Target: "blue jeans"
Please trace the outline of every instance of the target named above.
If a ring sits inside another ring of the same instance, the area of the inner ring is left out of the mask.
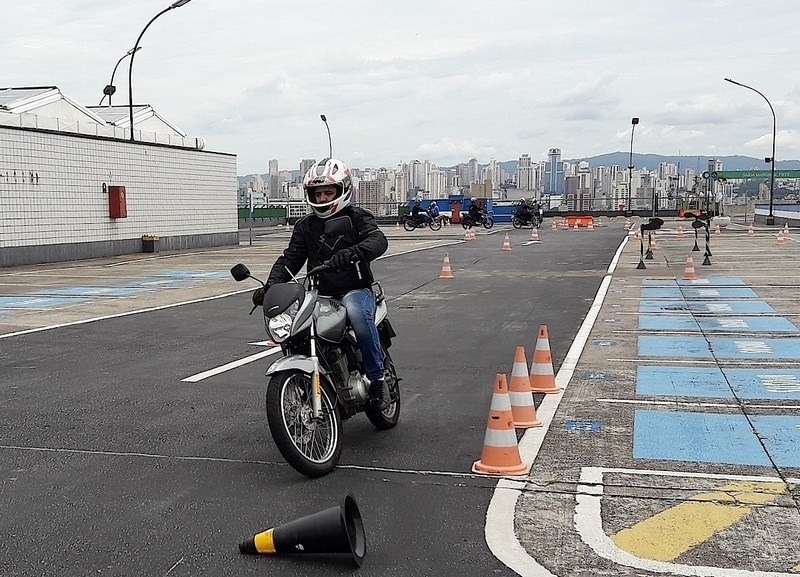
[[[349,322],[353,328],[362,357],[366,377],[371,381],[384,378],[382,351],[375,321],[375,314],[376,306],[375,297],[371,290],[366,288],[349,291],[341,300],[346,309]]]

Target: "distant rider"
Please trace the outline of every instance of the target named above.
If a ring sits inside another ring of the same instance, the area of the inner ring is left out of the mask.
[[[475,196],[470,199],[470,205],[468,211],[468,215],[471,220],[473,225],[478,225],[482,223],[483,217],[483,210],[478,204],[478,200]]]
[[[374,278],[369,264],[388,249],[387,239],[378,227],[374,215],[365,209],[351,205],[353,189],[349,168],[340,159],[326,158],[314,164],[303,179],[306,202],[313,211],[295,224],[288,246],[276,260],[268,277],[267,286],[288,281],[307,263],[308,270],[328,261],[333,269],[321,272],[319,278],[319,293],[340,299],[345,308],[362,356],[365,374],[370,381],[369,402],[374,407],[385,411],[390,405],[391,399],[385,383],[382,350],[375,322],[376,300],[371,288]],[[324,235],[325,221],[335,215],[339,218],[348,218],[351,224],[349,233],[334,239],[326,239]],[[254,305],[258,298],[253,294]]]
[[[414,202],[411,213],[414,224],[417,226],[422,222],[421,209],[421,201],[418,197]]]

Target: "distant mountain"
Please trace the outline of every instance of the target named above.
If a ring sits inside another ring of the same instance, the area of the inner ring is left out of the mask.
[[[764,162],[764,158],[759,158],[736,155],[732,156],[714,156],[692,155],[669,156],[654,154],[640,154],[634,153],[632,165],[636,168],[646,168],[652,170],[657,169],[659,164],[663,162],[680,165],[681,170],[690,169],[701,172],[707,168],[709,159],[714,159],[722,162],[723,170],[744,170],[757,169],[761,170],[768,169],[769,165]],[[616,165],[627,168],[630,158],[630,152],[614,152],[586,158],[566,159],[568,162],[575,163],[586,160],[591,166],[611,166]],[[776,162],[776,170],[800,169],[800,160],[785,160]]]

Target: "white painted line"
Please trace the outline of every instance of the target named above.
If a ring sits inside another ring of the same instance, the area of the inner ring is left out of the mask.
[[[253,288],[197,299],[171,304],[148,308],[81,320],[35,328],[6,334],[0,334],[0,339],[29,334],[59,328],[79,325],[93,322],[143,313],[156,311],[185,305],[214,300],[247,292],[251,292]]]
[[[487,544],[496,558],[522,577],[555,577],[551,572],[537,562],[525,549],[519,541],[515,529],[515,515],[517,502],[525,485],[524,482],[513,482],[502,478],[498,483],[494,492],[487,511],[485,534]],[[537,417],[544,423],[541,428],[527,429],[518,445],[522,462],[532,463],[536,458],[562,398],[564,390],[570,382],[581,354],[595,323],[612,280],[612,274],[616,267],[621,253],[628,239],[627,235],[622,241],[614,256],[587,315],[555,378],[556,384],[562,393],[546,395],[537,411]]]
[[[619,548],[605,532],[602,526],[601,507],[604,473],[614,473],[648,475],[657,475],[671,477],[690,477],[706,479],[780,483],[795,484],[799,479],[785,479],[764,477],[712,474],[683,473],[674,471],[658,471],[585,467],[581,469],[580,483],[577,488],[574,526],[584,542],[601,557],[617,564],[642,570],[675,575],[714,577],[797,577],[797,573],[789,573],[754,571],[715,567],[686,565],[639,558]]]
[[[281,347],[275,347],[226,364],[197,374],[183,379],[180,382],[198,382],[209,377],[217,375],[261,359],[281,351]]]
[[[637,399],[617,399],[601,398],[596,401],[612,404],[658,405],[661,406],[682,406],[712,408],[725,408],[738,409],[741,405],[733,400],[729,403],[720,403],[692,402],[683,400],[665,401]],[[742,404],[748,409],[781,409],[796,410],[800,409],[800,404],[786,405],[750,404],[746,402]]]

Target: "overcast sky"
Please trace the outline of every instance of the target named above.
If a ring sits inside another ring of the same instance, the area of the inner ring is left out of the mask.
[[[560,147],[565,160],[630,149],[632,116],[641,118],[634,134],[634,153],[770,156],[772,143],[772,115],[766,101],[757,93],[724,81],[725,76],[760,90],[773,105],[777,118],[777,160],[800,159],[800,0],[401,0],[193,0],[158,17],[145,32],[133,66],[134,103],[147,103],[191,136],[204,136],[208,149],[238,155],[238,174],[266,173],[269,159],[278,159],[282,169],[297,169],[301,159],[327,156],[327,133],[319,115],[328,116],[335,155],[354,167],[391,167],[416,158],[447,166],[476,157],[480,162],[514,160],[524,153],[543,160],[549,147]],[[118,59],[130,49],[149,20],[170,4],[170,0],[2,0],[0,87],[56,85],[69,98],[85,105],[97,105]],[[128,104],[128,60],[116,70],[114,104]]]

